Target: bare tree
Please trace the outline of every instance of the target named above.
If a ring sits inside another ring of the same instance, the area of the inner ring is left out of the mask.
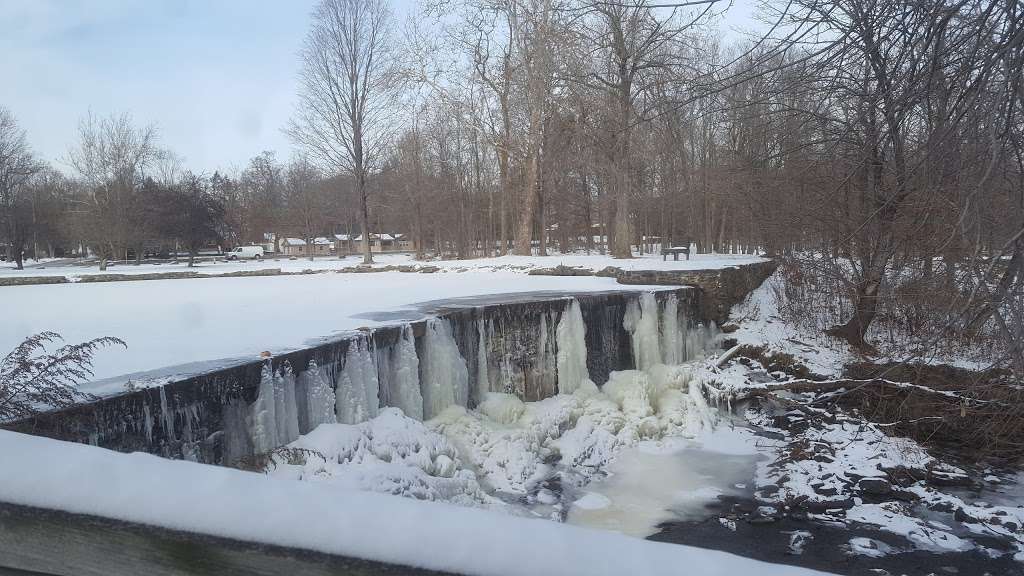
[[[27,201],[24,193],[26,182],[39,168],[29,148],[24,130],[19,128],[13,115],[6,108],[0,107],[0,216],[3,220],[5,237],[8,243],[9,257],[15,261],[19,270],[23,268],[25,245],[29,234],[25,223],[24,212]]]
[[[314,242],[316,235],[329,229],[332,215],[330,198],[327,183],[305,156],[298,156],[292,160],[285,170],[285,206],[288,228],[296,232],[306,243],[310,260],[314,258]]]
[[[360,221],[364,238],[370,238],[367,179],[381,160],[391,136],[392,108],[396,77],[394,66],[391,13],[385,0],[322,0],[313,13],[313,23],[302,52],[301,92],[299,108],[287,131],[292,139],[330,172],[352,174],[360,201]],[[364,263],[372,263],[370,241],[363,243]]]
[[[79,145],[68,153],[68,162],[80,176],[86,189],[85,201],[79,212],[82,234],[100,257],[100,270],[105,270],[109,259],[126,252],[129,247],[138,244],[141,228],[138,224],[139,209],[136,193],[143,183],[146,170],[159,155],[155,144],[157,133],[153,125],[137,128],[128,114],[115,115],[105,118],[97,118],[90,113],[79,125]]]

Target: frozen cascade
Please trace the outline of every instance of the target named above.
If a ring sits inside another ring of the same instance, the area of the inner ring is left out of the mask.
[[[258,395],[256,400],[252,406],[251,423],[251,434],[255,453],[260,454],[268,452],[281,445],[277,440],[277,424],[275,416],[276,405],[274,391],[274,378],[270,361],[268,359],[262,369]]]
[[[304,384],[303,388],[307,394],[308,425],[309,430],[313,430],[322,423],[336,423],[336,396],[329,378],[323,369],[318,366],[314,360],[310,360],[307,370],[297,376]]]
[[[336,393],[337,422],[347,424],[360,423],[376,416],[379,410],[379,384],[377,371],[368,339],[360,338],[351,342],[347,351],[343,367],[338,378]]]
[[[661,326],[661,350],[663,363],[667,365],[675,365],[680,364],[686,360],[686,326],[680,326],[678,298],[675,294],[670,294],[665,300],[663,304]]]
[[[420,361],[422,372],[421,390],[423,399],[423,415],[425,419],[433,418],[449,406],[455,404],[467,407],[469,391],[469,379],[467,365],[456,344],[449,321],[445,319],[431,318],[427,322],[423,343],[423,355]]]
[[[295,376],[289,363],[285,362],[280,370],[274,374],[273,383],[273,389],[275,408],[275,422],[277,430],[277,438],[279,445],[293,441],[299,437],[297,406],[295,395]]]
[[[658,305],[653,292],[644,292],[638,300],[632,300],[628,303],[624,317],[623,326],[631,336],[633,356],[636,369],[641,370],[646,370],[655,365],[662,363],[662,355],[659,340],[659,324]]]
[[[717,328],[713,323],[708,326],[701,325],[686,331],[685,347],[686,353],[686,360],[691,361],[705,357],[710,350],[718,343],[720,334]]]
[[[551,330],[557,327],[547,313],[540,316],[540,335],[537,351],[537,358],[533,373],[533,385],[524,390],[523,399],[530,401],[540,400],[549,395],[553,395],[557,389],[557,381],[558,359],[556,350],[557,342],[557,334]]]
[[[585,328],[579,304],[576,299],[571,299],[563,312],[556,329],[557,339],[557,363],[558,389],[559,393],[571,394],[585,382],[590,382],[587,364],[587,352],[585,338]]]
[[[476,320],[478,336],[477,369],[476,389],[477,391],[477,401],[482,402],[488,392],[490,392],[490,386],[488,374],[488,361],[487,357],[488,343],[488,323],[482,317]]]
[[[381,390],[386,393],[387,404],[400,409],[406,416],[418,420],[423,420],[423,398],[420,391],[419,362],[416,352],[413,330],[411,324],[405,324],[402,328],[400,337],[392,347],[378,350],[378,372]]]

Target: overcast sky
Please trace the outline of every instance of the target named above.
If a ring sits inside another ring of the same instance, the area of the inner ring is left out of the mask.
[[[316,0],[0,0],[0,104],[13,111],[37,154],[65,169],[61,161],[75,141],[78,121],[91,110],[96,115],[130,112],[138,125],[157,124],[161,145],[184,157],[186,167],[195,171],[241,168],[259,151],[274,150],[283,161],[291,155],[290,141],[280,131],[291,114],[296,97],[297,54],[309,24],[309,15]],[[742,0],[731,10],[729,22],[741,22],[747,18],[747,0]],[[413,0],[401,0],[391,3],[400,17],[409,11]]]

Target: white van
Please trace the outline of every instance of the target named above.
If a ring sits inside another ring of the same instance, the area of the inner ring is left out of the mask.
[[[229,252],[225,255],[227,260],[235,260],[246,259],[261,260],[264,255],[264,248],[261,246],[240,246]]]

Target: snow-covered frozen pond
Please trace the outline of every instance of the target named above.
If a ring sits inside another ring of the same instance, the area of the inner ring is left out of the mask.
[[[0,352],[12,349],[27,336],[43,331],[57,331],[69,342],[78,342],[102,336],[115,336],[127,342],[128,350],[112,348],[100,351],[94,360],[94,380],[194,363],[207,363],[224,359],[258,356],[261,351],[282,352],[349,330],[384,323],[355,316],[375,312],[390,312],[414,308],[417,303],[482,295],[546,291],[585,292],[638,289],[646,287],[618,285],[612,278],[530,276],[514,272],[472,271],[462,273],[422,274],[387,272],[368,274],[335,274],[68,284],[5,287],[6,300],[0,324]],[[191,372],[214,367],[209,364],[191,367]]]

